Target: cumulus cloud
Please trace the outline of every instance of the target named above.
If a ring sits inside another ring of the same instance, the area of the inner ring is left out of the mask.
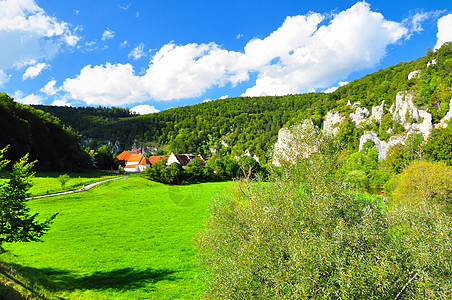
[[[13,99],[14,97],[15,101],[20,103],[30,105],[34,105],[43,104],[43,100],[44,100],[41,96],[33,94],[32,94],[25,96],[24,95],[22,91],[16,91],[14,94]]]
[[[279,61],[275,64],[266,64],[261,70],[256,81],[256,85],[246,91],[245,96],[257,96],[263,93],[269,95],[292,94],[307,91],[313,88],[325,88],[337,81],[346,78],[351,72],[371,67],[377,64],[385,55],[387,46],[400,40],[408,34],[408,29],[398,23],[385,20],[382,14],[370,11],[370,6],[365,2],[359,2],[349,9],[334,16],[328,25],[317,27],[322,20],[322,16],[315,14],[302,18],[294,17],[286,19],[282,27],[270,35],[267,39],[272,38],[278,41],[286,39],[287,46],[283,49],[274,41],[273,51],[279,51],[278,57]],[[289,30],[292,26],[298,29],[302,23],[304,31]],[[258,43],[265,44],[266,38]]]
[[[0,21],[0,54],[0,69],[5,69],[27,65],[27,62],[51,59],[55,55],[64,47],[71,47],[76,45],[80,38],[79,36],[72,32],[68,23],[58,20],[54,17],[50,16],[32,0],[4,0],[0,2],[0,10],[2,14]]]
[[[370,5],[365,2],[358,2],[350,8],[335,15],[325,15],[314,13],[286,18],[282,26],[263,39],[254,39],[248,42],[243,51],[230,51],[223,49],[215,43],[178,45],[173,42],[165,45],[154,54],[144,75],[136,75],[131,65],[111,64],[84,68],[77,78],[65,80],[64,89],[77,99],[85,101],[89,104],[114,105],[142,102],[150,99],[161,100],[169,100],[200,96],[208,89],[214,86],[234,85],[249,80],[251,71],[258,74],[255,84],[243,94],[249,96],[294,94],[331,87],[334,83],[344,79],[352,72],[376,66],[385,55],[387,46],[409,37],[410,30],[400,23],[386,20],[382,14],[371,10]]]
[[[58,91],[59,90],[55,87],[56,83],[56,80],[52,80],[48,82],[44,87],[40,89],[40,92],[44,93],[48,95],[55,95]]]
[[[40,74],[42,70],[48,67],[48,64],[44,63],[39,63],[35,65],[28,67],[23,75],[23,80],[30,79],[34,78]]]
[[[141,58],[146,55],[144,51],[144,45],[143,43],[139,43],[129,54],[128,57],[131,59],[137,60]]]
[[[103,32],[102,37],[102,41],[107,41],[105,40],[113,39],[115,36],[115,32],[111,30],[108,28]]]
[[[452,41],[452,14],[450,14],[443,17],[438,20],[438,25],[437,42],[435,46],[435,50],[440,48],[444,43]]]
[[[160,112],[161,111],[157,109],[153,106],[147,105],[139,105],[130,109],[131,112],[135,113],[140,115],[149,114]]]
[[[59,100],[54,100],[51,104],[51,106],[63,106],[70,107],[72,106],[68,101],[67,99],[57,99]]]
[[[72,98],[84,101],[87,105],[124,105],[148,100],[149,98],[141,85],[140,78],[134,75],[133,67],[129,64],[112,64],[108,63],[105,65],[91,67],[91,65],[84,67],[76,78],[72,79],[66,79],[63,85],[63,90],[69,92]]]

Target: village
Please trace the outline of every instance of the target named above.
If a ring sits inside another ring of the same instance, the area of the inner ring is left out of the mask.
[[[117,160],[120,165],[126,173],[141,173],[146,169],[151,167],[151,165],[157,162],[162,159],[162,160],[166,161],[166,165],[169,166],[174,163],[178,164],[184,169],[186,169],[188,164],[195,158],[200,158],[205,164],[205,161],[201,155],[183,154],[177,154],[172,153],[168,156],[163,155],[161,156],[152,156],[146,157],[142,150],[131,150],[129,151],[124,151],[117,156]]]

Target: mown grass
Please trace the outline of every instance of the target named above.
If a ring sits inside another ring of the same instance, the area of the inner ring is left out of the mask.
[[[6,245],[10,253],[2,256],[2,260],[12,265],[19,274],[36,285],[35,290],[50,297],[62,297],[66,299],[198,299],[202,293],[204,286],[200,278],[202,271],[196,261],[196,256],[192,244],[194,235],[200,230],[208,214],[206,209],[212,199],[230,183],[226,182],[197,184],[186,186],[170,186],[150,181],[137,176],[106,183],[86,192],[63,196],[32,200],[28,202],[33,212],[39,212],[43,218],[55,213],[59,213],[43,243],[23,243]]]

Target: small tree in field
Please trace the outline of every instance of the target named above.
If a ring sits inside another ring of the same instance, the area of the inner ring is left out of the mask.
[[[70,180],[70,176],[68,174],[64,174],[59,176],[57,177],[59,178],[57,178],[61,185],[61,189],[63,189],[68,181]]]
[[[29,195],[28,191],[32,184],[32,178],[34,174],[31,170],[35,162],[28,163],[28,155],[27,155],[14,165],[12,171],[9,175],[9,180],[0,186],[0,253],[5,251],[2,247],[3,243],[22,242],[39,241],[41,236],[49,230],[49,226],[52,222],[56,215],[52,216],[43,222],[39,222],[37,219],[38,214],[30,215],[28,207],[26,205],[26,200]],[[3,155],[7,148],[0,150],[0,169],[4,167],[9,161],[3,159]]]

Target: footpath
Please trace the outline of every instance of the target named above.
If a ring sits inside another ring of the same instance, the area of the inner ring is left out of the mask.
[[[49,194],[27,198],[27,200],[43,198],[57,196],[75,193],[79,192],[83,192],[92,188],[98,185],[111,181],[121,179],[126,179],[127,177],[123,176],[125,177],[119,177],[108,179],[90,184],[83,187],[79,189],[62,192]]]

